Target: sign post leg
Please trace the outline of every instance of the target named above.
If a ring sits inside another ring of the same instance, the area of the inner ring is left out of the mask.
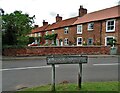
[[[52,91],[55,91],[55,66],[56,65],[52,64]]]
[[[79,68],[78,79],[78,87],[81,88],[82,78],[82,63],[79,64]]]

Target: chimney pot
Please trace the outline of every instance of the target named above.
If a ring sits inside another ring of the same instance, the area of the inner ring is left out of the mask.
[[[39,25],[34,25],[35,28],[39,27],[37,26]]]
[[[86,13],[87,15],[87,9],[83,8],[82,4],[81,6],[80,4],[79,13],[79,17],[81,17],[85,15]]]
[[[48,25],[48,22],[45,22],[45,20],[43,20],[43,26]]]
[[[60,14],[57,14],[57,18],[59,15]]]
[[[80,9],[83,8],[83,5],[80,5]]]
[[[62,20],[62,19],[61,15],[60,17],[58,13],[56,17],[56,22],[58,22]]]

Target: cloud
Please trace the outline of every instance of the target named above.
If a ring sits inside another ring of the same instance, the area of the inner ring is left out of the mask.
[[[78,16],[78,13],[74,12],[71,12],[69,15],[69,17],[73,17]]]
[[[54,17],[58,14],[57,13],[53,12],[50,12],[50,16]]]

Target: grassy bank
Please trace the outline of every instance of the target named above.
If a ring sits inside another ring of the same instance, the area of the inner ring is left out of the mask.
[[[56,84],[56,91],[99,91],[97,92],[102,91],[113,91],[113,92],[111,93],[115,93],[114,92],[115,91],[118,91],[119,86],[118,88],[118,82],[117,81],[113,81],[111,82],[90,82],[82,83],[82,87],[80,90],[77,85],[77,84],[66,83]],[[25,89],[21,91],[51,91],[51,85],[50,84],[48,85],[42,86],[31,88]]]

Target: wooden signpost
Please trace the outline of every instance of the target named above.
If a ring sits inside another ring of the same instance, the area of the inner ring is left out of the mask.
[[[55,65],[58,64],[79,64],[79,68],[78,79],[78,87],[81,88],[82,76],[82,63],[87,63],[88,57],[87,56],[77,55],[66,55],[64,56],[51,56],[47,57],[47,63],[48,65],[52,65],[52,91],[55,91]]]

